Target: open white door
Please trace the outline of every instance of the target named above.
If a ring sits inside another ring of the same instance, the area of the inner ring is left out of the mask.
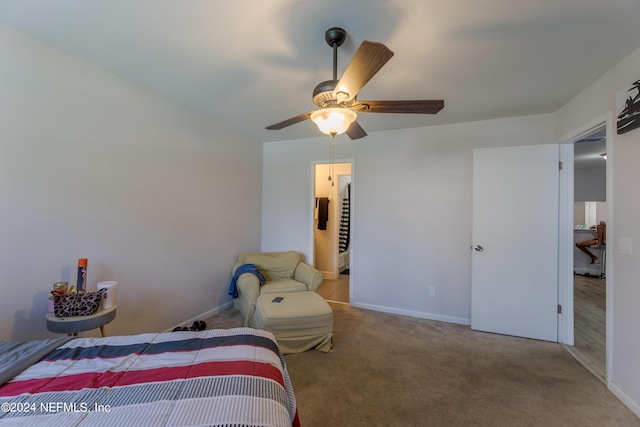
[[[557,341],[558,261],[559,146],[554,144],[546,145],[478,149],[474,151],[473,190],[473,215],[471,321],[471,329],[510,335],[552,341]]]

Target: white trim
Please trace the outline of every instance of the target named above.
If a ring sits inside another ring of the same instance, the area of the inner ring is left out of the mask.
[[[322,274],[324,279],[336,280],[339,277],[334,272],[330,271],[321,271]]]
[[[162,332],[168,332],[172,331],[175,327],[188,327],[192,325],[194,321],[199,320],[203,320],[209,318],[226,310],[232,307],[234,301],[229,301],[229,302],[210,310],[203,313],[197,316],[183,322],[179,324],[173,326],[167,329]]]
[[[606,125],[606,149],[607,157],[606,180],[606,196],[608,211],[607,234],[613,236],[614,223],[613,206],[613,146],[612,141],[615,127],[612,110],[596,117],[573,131],[564,135],[556,141],[561,145],[561,154],[563,145],[576,143],[575,142],[599,126]],[[615,394],[611,381],[613,338],[613,285],[614,281],[612,265],[615,255],[613,250],[607,253],[606,279],[606,385]],[[562,316],[562,343],[568,345],[574,345],[573,273],[569,275],[566,271],[560,276],[560,293],[567,304]],[[570,191],[570,195],[566,193],[562,195],[560,200],[561,208],[560,223],[562,227],[567,221],[573,221],[573,183],[568,191]],[[560,248],[562,255],[559,262],[567,261],[566,265],[561,264],[561,268],[569,265],[568,260],[573,258],[573,236],[561,238],[564,230],[560,230],[561,244]],[[562,158],[567,161],[568,170],[573,171],[573,158],[570,160]],[[569,185],[568,180],[574,180],[565,173],[566,180],[565,185]],[[571,258],[567,258],[569,253],[571,253]]]
[[[308,231],[310,233],[309,244],[309,249],[310,259],[308,260],[308,264],[316,268],[315,257],[315,200],[316,170],[316,165],[325,163],[321,161],[312,161],[310,171],[310,193],[309,207],[308,218],[311,218]]]
[[[424,319],[444,322],[464,325],[469,326],[471,322],[470,318],[461,318],[450,316],[446,316],[430,313],[408,310],[392,308],[392,307],[383,306],[367,304],[351,302],[352,307],[375,311],[401,315],[411,317]]]
[[[355,159],[350,159],[351,167],[350,216],[350,232],[349,239],[350,243],[349,256],[349,305],[354,294],[354,283],[356,283],[354,278],[358,276],[354,269],[354,255],[353,246],[356,241],[354,237],[354,225],[356,225],[355,213],[357,210],[355,201],[357,197],[356,173],[356,164]],[[355,252],[357,255],[357,248]]]
[[[640,418],[640,406],[629,397],[621,390],[614,384],[609,381],[609,378],[607,381],[609,390],[625,405],[638,417]],[[607,378],[609,375],[607,372]]]
[[[558,342],[572,346],[574,345],[574,322],[573,263],[574,252],[573,217],[573,210],[574,204],[570,201],[574,200],[574,147],[573,140],[560,143],[560,160],[564,166],[560,174],[559,211],[559,228],[558,232],[559,240],[558,285],[558,304],[562,306],[562,312],[559,316],[558,327]]]
[[[346,306],[350,306],[351,304],[347,302],[339,301],[338,301],[327,299],[326,301],[330,303],[346,305]]]
[[[613,267],[616,256],[615,250],[607,251],[606,258],[605,272],[606,282],[606,348],[606,383],[610,389],[613,387],[612,380],[613,364],[612,366],[613,359],[612,355],[613,349],[613,312],[614,286],[614,274]],[[606,195],[608,214],[607,233],[613,239],[615,227],[613,206],[614,206],[613,176],[614,164],[614,148],[613,139],[614,131],[617,127],[613,112],[609,111],[606,115],[606,150],[607,156],[606,179]],[[629,400],[635,408],[634,413],[640,417],[640,412],[638,405]],[[629,403],[625,403],[629,408],[633,406]]]

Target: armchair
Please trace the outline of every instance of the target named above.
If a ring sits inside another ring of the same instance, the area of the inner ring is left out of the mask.
[[[286,252],[263,252],[243,253],[239,254],[238,260],[233,267],[232,272],[239,297],[234,299],[234,308],[240,311],[244,318],[244,326],[250,326],[258,296],[262,294],[270,294],[296,292],[316,291],[323,280],[322,273],[313,267],[301,261],[301,255],[293,250]],[[254,264],[267,282],[261,286],[260,279],[257,275],[249,273],[242,273],[236,276],[236,271],[241,266],[247,264]]]

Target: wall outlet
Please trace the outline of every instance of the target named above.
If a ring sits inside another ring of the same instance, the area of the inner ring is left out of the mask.
[[[428,295],[431,297],[435,297],[436,295],[436,287],[434,286],[429,286],[428,291]]]

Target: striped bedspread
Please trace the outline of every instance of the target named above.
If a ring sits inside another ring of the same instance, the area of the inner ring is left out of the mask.
[[[96,338],[80,338],[69,341],[0,387],[0,426],[235,426],[299,426],[295,398],[286,366],[273,336],[268,332],[247,328],[208,330],[197,332],[177,332]]]

